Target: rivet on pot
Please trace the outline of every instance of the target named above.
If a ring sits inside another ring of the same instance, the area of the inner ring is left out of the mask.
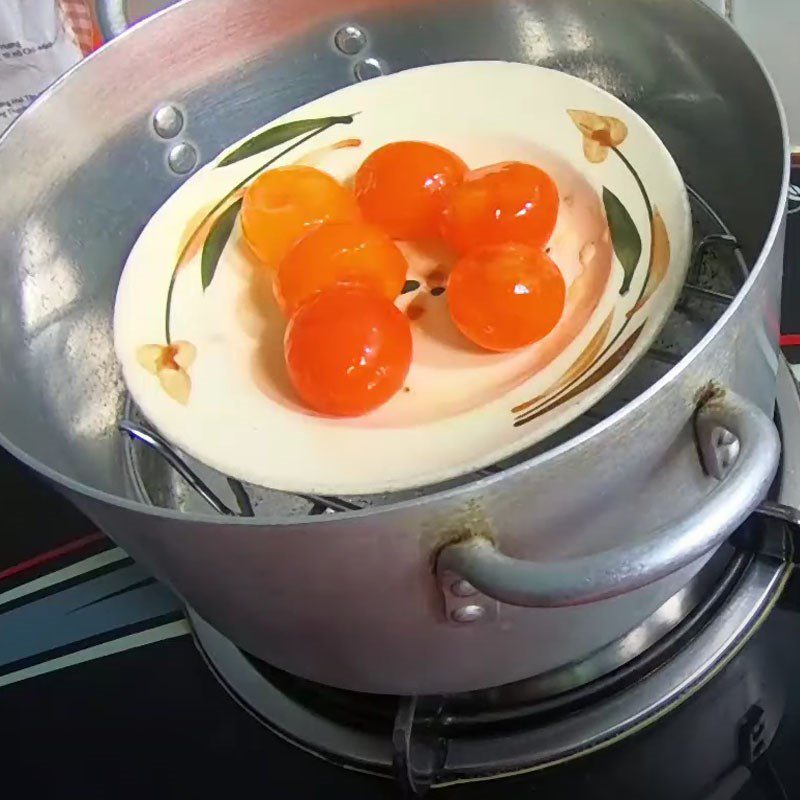
[[[362,81],[378,77],[384,74],[384,67],[378,59],[371,57],[360,60],[354,65],[354,73],[357,80]]]
[[[354,55],[362,51],[368,41],[365,32],[357,26],[352,25],[348,25],[339,29],[334,36],[334,41],[335,45],[340,52],[346,55]]]
[[[185,142],[181,142],[173,146],[168,153],[168,164],[171,170],[177,174],[186,174],[192,171],[196,165],[198,159],[197,152],[191,144]]]
[[[167,139],[177,136],[183,128],[184,122],[183,116],[179,109],[172,105],[165,105],[156,110],[153,116],[153,126],[156,133],[161,137]]]
[[[459,597],[469,597],[478,593],[478,590],[469,582],[463,579],[458,579],[451,584],[450,590],[453,595]]]
[[[485,615],[486,611],[484,607],[479,605],[470,604],[456,608],[452,612],[451,617],[454,622],[461,623],[471,623],[481,620]]]

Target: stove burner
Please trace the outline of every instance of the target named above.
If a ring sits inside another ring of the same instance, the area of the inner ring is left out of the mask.
[[[431,713],[436,708],[436,724],[447,735],[466,735],[527,727],[582,708],[600,698],[621,691],[664,662],[696,626],[703,624],[738,582],[750,564],[752,554],[728,547],[718,553],[692,582],[637,628],[579,664],[568,665],[528,679],[488,689],[449,695],[445,698],[418,698]],[[316,713],[361,729],[385,732],[391,730],[400,706],[411,698],[358,693],[321,685],[287,673],[248,655],[251,662],[266,680]]]
[[[514,684],[476,692],[440,697],[405,697],[368,695],[322,686],[288,674],[243,653],[193,612],[189,614],[199,649],[218,679],[238,702],[272,731],[311,753],[353,769],[394,779],[412,796],[422,796],[429,788],[535,771],[589,754],[649,725],[698,691],[739,651],[771,609],[792,570],[786,559],[763,554],[785,552],[789,534],[784,524],[755,517],[737,536],[737,545],[727,545],[700,574],[704,577],[689,595],[672,599],[651,619],[617,643],[617,664],[605,650],[582,663]],[[638,636],[640,640],[635,657],[630,656]],[[759,542],[760,553],[746,549]],[[664,632],[671,611],[673,624]]]

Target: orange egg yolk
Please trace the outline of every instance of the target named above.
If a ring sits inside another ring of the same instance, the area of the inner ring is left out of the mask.
[[[257,178],[245,191],[241,213],[241,221],[244,238],[259,260],[275,268],[293,244],[313,227],[328,221],[352,221],[361,217],[353,194],[325,172],[306,166],[288,166],[267,171]]]
[[[440,146],[424,142],[402,141],[388,144],[377,149],[363,162],[355,177],[355,193],[364,218],[380,227],[393,238],[411,240],[427,239],[438,235],[439,220],[446,193],[461,182],[468,168],[457,155]]]
[[[376,226],[361,222],[336,222],[322,224],[307,234],[294,245],[280,263],[275,283],[276,298],[288,316],[303,302],[311,296],[332,285],[339,284],[360,285],[374,290],[391,301],[399,294],[405,281],[407,266],[406,259],[389,236]]]
[[[554,230],[558,214],[559,198],[557,186],[548,174],[533,165],[519,162],[505,162],[469,172],[461,184],[450,193],[442,216],[441,231],[446,242],[460,254],[479,246],[514,242],[535,247],[544,247]]]
[[[361,287],[347,286],[334,286],[315,295],[300,306],[292,317],[286,330],[284,348],[289,377],[300,398],[313,410],[330,416],[356,416],[364,414],[383,404],[402,387],[410,366],[412,355],[412,338],[409,322],[390,300],[378,293]]]
[[[482,348],[493,351],[508,351],[528,345],[543,338],[554,328],[562,314],[565,301],[565,283],[558,267],[542,250],[514,243],[479,248],[460,258],[450,276],[447,288],[448,305],[452,319],[463,335]]]

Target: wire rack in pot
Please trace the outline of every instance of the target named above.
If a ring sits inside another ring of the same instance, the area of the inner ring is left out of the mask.
[[[738,241],[711,206],[691,187],[687,185],[692,209],[694,244],[692,260],[680,297],[659,336],[646,354],[616,388],[580,417],[545,440],[505,461],[447,482],[406,491],[363,496],[322,496],[283,492],[244,483],[222,474],[183,454],[149,427],[129,398],[120,430],[125,434],[125,460],[135,493],[143,503],[191,513],[202,513],[211,508],[223,515],[255,516],[267,522],[271,519],[338,513],[410,499],[468,483],[522,462],[588,429],[617,411],[658,380],[694,347],[719,318],[747,278],[748,269]]]

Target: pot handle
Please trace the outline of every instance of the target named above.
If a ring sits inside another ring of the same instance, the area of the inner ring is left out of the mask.
[[[125,31],[129,26],[126,10],[126,0],[95,0],[95,7],[97,22],[103,37],[106,42],[116,37]]]
[[[553,562],[531,562],[503,555],[489,539],[478,537],[445,546],[437,556],[437,572],[445,586],[458,585],[458,579],[465,580],[489,597],[511,605],[542,608],[576,605],[609,598],[645,586],[689,564],[721,544],[765,496],[776,472],[780,454],[780,440],[774,424],[758,407],[738,396],[728,393],[699,407],[694,420],[698,449],[705,471],[719,482],[698,507],[681,520],[647,532],[628,545],[613,548],[600,553]]]

